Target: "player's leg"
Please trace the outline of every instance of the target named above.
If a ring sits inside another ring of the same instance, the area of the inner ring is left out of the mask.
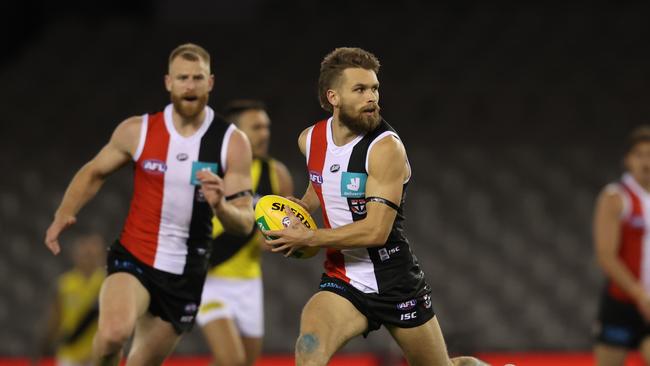
[[[133,333],[137,319],[146,312],[150,299],[148,292],[136,277],[128,273],[118,272],[108,276],[103,283],[99,299],[100,309],[99,314],[98,329],[93,342],[93,350],[96,361],[99,365],[117,365],[121,356],[123,346]]]
[[[395,326],[387,325],[387,328],[392,336],[397,342],[402,350],[410,366],[440,365],[469,366],[481,366],[486,364],[476,358],[467,356],[456,357],[450,360],[447,351],[443,335],[436,317],[434,317],[423,324],[419,326],[411,328],[400,328]]]
[[[594,351],[596,366],[620,366],[624,365],[627,356],[628,350],[623,347],[614,346],[600,343],[595,346]]]
[[[245,350],[246,356],[246,365],[250,366],[254,365],[256,361],[259,357],[261,353],[263,341],[261,337],[245,337],[245,336],[241,338]]]
[[[197,317],[197,323],[201,326],[204,337],[211,351],[213,360],[212,364],[221,366],[246,365],[246,351],[241,339],[241,335],[235,321],[236,297],[245,296],[239,293],[239,287],[222,278],[212,276],[208,276],[203,287],[201,303]]]
[[[339,295],[324,290],[315,294],[304,307],[301,318],[300,334],[295,346],[296,366],[325,366],[333,354],[350,339],[364,332],[368,326],[368,319],[357,310],[351,302]]]
[[[161,365],[167,356],[171,353],[181,337],[174,329],[172,324],[148,313],[146,313],[137,320],[134,337],[127,360],[126,366],[150,366]]]
[[[401,328],[390,325],[385,326],[396,341],[402,350],[410,366],[443,366],[451,365],[442,333],[436,317],[435,316],[423,324],[412,328]]]
[[[232,318],[230,317],[220,317],[211,320],[202,325],[202,331],[210,349],[213,357],[213,364],[221,366],[246,365],[246,351],[238,330]]]
[[[600,300],[597,322],[596,342],[594,348],[595,366],[621,366],[625,364],[625,360],[630,349],[637,347],[643,321],[635,306],[632,304],[621,302],[606,294]]]
[[[264,333],[263,291],[262,278],[246,280],[237,286],[243,291],[236,297],[234,313],[236,321],[240,334],[246,357],[246,366],[253,366],[261,353]]]
[[[650,336],[645,336],[641,341],[639,348],[639,350],[644,360],[646,365],[650,365]]]

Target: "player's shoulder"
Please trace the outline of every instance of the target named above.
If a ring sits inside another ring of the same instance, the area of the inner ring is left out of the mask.
[[[377,140],[373,145],[371,149],[368,153],[368,164],[376,166],[378,165],[372,163],[379,163],[384,166],[389,165],[393,162],[400,162],[406,160],[406,151],[400,140],[393,135],[389,135]]]
[[[303,129],[299,135],[299,141],[305,141],[309,133],[313,128],[316,125],[314,124],[311,125],[307,127],[308,128]]]
[[[132,116],[123,120],[118,126],[118,127],[123,126],[127,128],[131,127],[136,126],[138,127],[142,125],[144,119],[143,116]]]
[[[238,128],[233,124],[231,124],[232,132],[230,136],[230,144],[236,144],[242,146],[249,146],[250,144],[249,140],[247,136],[243,131]]]
[[[619,197],[619,198],[625,195],[625,189],[621,183],[617,182],[612,182],[607,184],[601,189],[601,190],[599,194],[600,197]]]
[[[230,126],[232,130],[229,137],[226,137],[228,141],[227,142],[227,160],[232,167],[232,164],[238,165],[243,167],[246,166],[250,167],[252,160],[252,152],[249,140],[245,133],[233,125]]]
[[[310,131],[314,128],[315,124],[303,129],[298,138],[298,144],[300,149],[304,156],[306,154],[307,141]]]
[[[133,137],[137,138],[138,137],[144,120],[143,116],[131,116],[120,122],[116,128],[113,136],[120,137]]]
[[[616,211],[621,211],[625,208],[626,196],[626,192],[624,188],[621,183],[610,183],[602,188],[597,198],[597,200],[601,206]]]
[[[374,130],[369,135],[371,152],[383,154],[389,153],[390,154],[405,154],[405,148],[402,141],[394,129],[383,120],[382,123]]]
[[[119,123],[112,135],[109,144],[122,151],[133,154],[139,143],[141,133],[146,133],[142,128],[144,120],[142,116],[134,116],[126,119]]]

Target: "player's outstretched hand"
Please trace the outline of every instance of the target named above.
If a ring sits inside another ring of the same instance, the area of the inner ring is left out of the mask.
[[[306,228],[291,210],[289,206],[285,206],[285,210],[289,222],[285,225],[285,229],[279,230],[263,231],[263,234],[268,237],[273,237],[273,240],[265,240],[266,245],[272,247],[271,252],[284,252],[285,257],[291,256],[295,251],[300,249],[303,247],[308,246],[315,233],[313,230]]]
[[[196,175],[201,184],[201,191],[209,205],[215,210],[219,205],[224,196],[224,185],[223,181],[219,176],[215,174],[210,171],[198,171]]]
[[[47,229],[45,237],[45,244],[48,248],[54,255],[58,255],[61,250],[58,238],[63,230],[72,225],[76,223],[76,218],[73,216],[59,215],[55,215],[55,217],[48,229]]]

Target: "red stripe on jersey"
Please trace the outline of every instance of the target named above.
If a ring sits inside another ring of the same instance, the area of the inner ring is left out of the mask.
[[[321,185],[323,177],[322,173],[324,166],[327,149],[327,120],[323,120],[315,124],[312,130],[311,136],[308,167],[311,184],[317,195],[321,204],[322,213],[326,229],[331,227],[327,214],[327,209],[323,198]],[[338,278],[349,283],[350,279],[346,275],[344,258],[339,250],[328,248],[324,265],[327,275],[333,277]]]
[[[165,125],[163,113],[157,113],[149,116],[147,132],[143,150],[134,168],[134,188],[130,208],[120,240],[127,250],[141,261],[153,267],[157,248],[163,198],[163,194],[167,155],[170,137]]]
[[[643,242],[645,234],[644,214],[640,198],[628,187],[623,184],[621,184],[630,199],[630,212],[621,222],[621,228],[619,248],[619,257],[637,280],[640,279],[642,255]],[[608,291],[611,296],[620,301],[632,303],[633,301],[629,294],[622,289],[611,280]]]

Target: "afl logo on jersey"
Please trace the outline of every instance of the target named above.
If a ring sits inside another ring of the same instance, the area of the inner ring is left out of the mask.
[[[167,169],[167,165],[163,161],[155,159],[148,159],[143,162],[142,165],[143,168],[146,172],[154,174],[163,174],[165,173]]]
[[[330,172],[334,173],[339,171],[340,169],[340,165],[338,164],[333,164],[330,168]]]
[[[323,178],[321,174],[317,172],[313,171],[310,171],[309,174],[310,180],[313,184],[320,185],[323,183]]]
[[[188,154],[184,153],[180,153],[176,155],[177,160],[182,161],[184,161],[188,159],[189,158]]]

